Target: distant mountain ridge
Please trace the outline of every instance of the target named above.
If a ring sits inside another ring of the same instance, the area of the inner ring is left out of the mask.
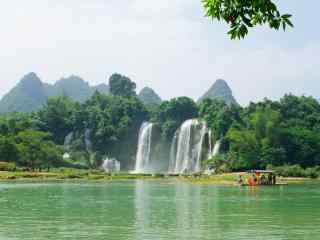
[[[25,75],[16,86],[9,91],[0,101],[0,113],[15,112],[30,112],[39,110],[46,102],[50,97],[67,96],[74,100],[74,101],[83,102],[88,99],[97,91],[103,94],[109,94],[110,90],[108,84],[101,84],[94,86],[90,86],[89,83],[78,76],[72,75],[66,78],[62,78],[54,84],[43,83],[40,78],[34,73],[32,72]],[[234,104],[238,105],[238,104],[232,93],[232,91],[225,80],[218,79],[203,96],[199,98],[198,103],[202,102],[205,98],[218,99],[223,100],[229,105]],[[158,94],[151,88],[145,86],[138,95],[138,98],[145,104],[161,104],[162,100]]]
[[[35,111],[41,108],[46,102],[49,97],[67,96],[74,100],[79,102],[83,102],[90,98],[96,90],[104,94],[109,94],[109,86],[106,84],[100,84],[96,86],[91,86],[81,78],[73,75],[67,78],[63,78],[59,80],[54,84],[43,83],[40,79],[34,72],[26,74],[15,87],[10,90],[0,101],[0,113],[13,112],[30,112]]]
[[[145,104],[161,104],[162,100],[158,94],[151,88],[147,87],[144,87],[140,92],[138,96],[139,99]]]
[[[239,105],[234,97],[231,89],[225,80],[221,79],[217,79],[207,92],[201,97],[199,98],[198,103],[202,102],[205,98],[216,99],[221,100],[225,102],[229,105],[233,104],[238,105]]]

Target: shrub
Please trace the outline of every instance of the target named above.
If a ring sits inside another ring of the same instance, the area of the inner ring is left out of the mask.
[[[309,178],[315,179],[319,177],[318,167],[314,167],[312,168],[307,168],[305,171],[306,176],[311,177]]]
[[[16,164],[11,162],[0,162],[0,171],[15,171],[16,169]]]
[[[275,167],[274,169],[276,172],[276,174],[285,177],[306,177],[306,173],[304,169],[299,165],[286,165],[279,167]]]
[[[315,179],[319,177],[320,175],[319,166],[307,168],[308,169],[304,169],[299,165],[286,165],[278,167],[274,167],[270,165],[271,166],[267,166],[267,169],[274,170],[275,170],[276,174],[285,177],[307,177]]]

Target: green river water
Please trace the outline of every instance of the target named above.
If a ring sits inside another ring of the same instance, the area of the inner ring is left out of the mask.
[[[265,240],[282,239],[294,240],[311,239],[320,239],[320,184],[296,184],[279,187],[265,187],[255,188],[197,185],[174,181],[124,181],[101,183],[89,183],[0,183],[0,240],[15,239],[61,239],[120,240],[124,239],[145,240],[172,240],[223,239],[242,240],[261,239]]]

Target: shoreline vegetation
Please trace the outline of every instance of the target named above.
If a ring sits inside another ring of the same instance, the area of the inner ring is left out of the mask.
[[[54,181],[70,181],[68,180],[77,181],[101,181],[128,180],[177,180],[192,184],[225,185],[237,185],[238,176],[241,174],[244,179],[250,178],[251,174],[243,172],[226,173],[209,175],[171,176],[164,174],[130,174],[129,172],[125,172],[109,174],[102,171],[96,170],[65,169],[55,169],[48,172],[12,171],[0,171],[0,182],[29,181],[43,182]],[[301,183],[315,181],[317,180],[315,179],[304,177],[280,177],[278,177],[278,183]]]

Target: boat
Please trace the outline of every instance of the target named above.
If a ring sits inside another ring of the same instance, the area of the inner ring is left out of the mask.
[[[248,179],[244,180],[240,174],[239,176],[238,185],[243,186],[281,186],[288,185],[288,183],[280,182],[278,183],[277,181],[275,172],[271,170],[251,170],[247,171],[247,174],[253,174],[251,175],[253,176]]]

